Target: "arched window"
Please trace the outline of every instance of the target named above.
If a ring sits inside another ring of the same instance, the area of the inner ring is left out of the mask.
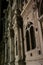
[[[26,34],[26,39],[27,51],[31,50],[30,49],[30,42],[29,35],[29,31],[27,29]]]
[[[35,35],[34,29],[32,25],[30,29],[30,30],[31,42],[32,49],[34,49],[36,46]]]
[[[27,51],[32,50],[30,49],[35,49],[36,47],[36,42],[35,37],[35,33],[33,25],[33,23],[29,23],[26,28],[26,41]]]
[[[11,44],[10,49],[11,47],[11,60],[13,61],[15,56],[14,55],[14,29],[12,28],[11,27],[10,32]]]

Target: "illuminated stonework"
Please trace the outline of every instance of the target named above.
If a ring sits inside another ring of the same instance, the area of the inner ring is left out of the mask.
[[[40,23],[40,19],[41,20],[39,16],[39,10],[37,6],[38,6],[37,3],[37,1],[35,0],[17,0],[17,3],[16,0],[13,0],[12,6],[10,1],[11,0],[9,0],[9,4],[7,9],[6,9],[8,12],[8,16],[7,14],[8,18],[6,19],[8,22],[7,33],[6,31],[8,39],[7,40],[7,46],[6,43],[4,44],[6,45],[5,48],[5,65],[6,65],[7,62],[7,65],[15,65],[13,64],[18,65],[43,65],[43,42],[42,35],[42,31]],[[8,55],[6,55],[7,52]]]

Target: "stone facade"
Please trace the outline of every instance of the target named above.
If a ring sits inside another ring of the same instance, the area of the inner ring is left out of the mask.
[[[12,1],[9,0],[8,8],[6,10],[6,14],[5,12],[6,17],[5,15],[6,19],[5,17],[6,20],[4,21],[8,22],[4,25],[6,25],[5,30],[6,30],[5,33],[6,31],[5,36],[5,65],[7,64],[8,65],[15,65],[13,64],[18,65],[43,65],[43,12],[39,17],[39,10],[42,8],[39,7],[40,5],[41,7],[41,5],[43,2],[42,0],[41,1],[39,0],[35,1],[37,0],[25,0],[21,1],[17,0],[17,3],[16,0],[12,2]],[[39,4],[39,6],[37,5],[38,2]],[[9,14],[6,15],[7,12]]]

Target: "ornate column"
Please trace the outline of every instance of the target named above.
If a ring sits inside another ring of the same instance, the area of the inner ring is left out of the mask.
[[[24,45],[24,41],[23,28],[23,20],[20,14],[21,13],[19,9],[17,9],[17,14],[16,18],[17,16],[16,22],[17,20],[17,27],[18,33],[17,31],[18,35],[18,50],[19,62],[18,60],[19,65],[24,64],[26,63],[24,63],[25,59],[25,54]]]

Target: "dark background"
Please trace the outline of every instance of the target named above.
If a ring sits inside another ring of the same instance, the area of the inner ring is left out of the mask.
[[[3,12],[5,8],[6,10],[8,3],[8,1],[4,0],[0,0],[0,43],[2,41],[3,35],[3,28],[4,18],[5,14]]]

